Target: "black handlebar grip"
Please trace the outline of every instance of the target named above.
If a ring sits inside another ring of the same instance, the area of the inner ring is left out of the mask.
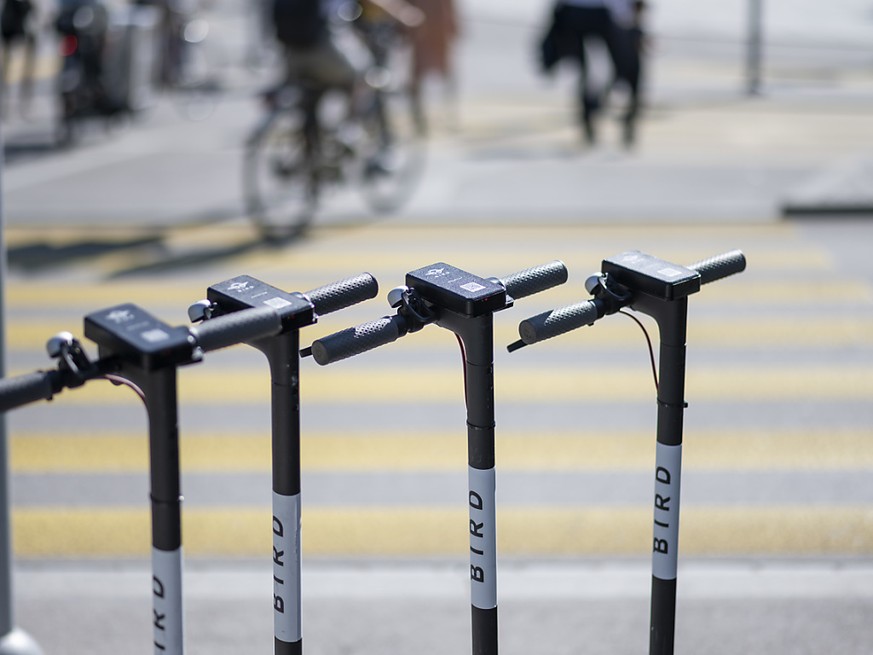
[[[526,297],[566,282],[568,278],[568,270],[562,261],[554,261],[547,264],[536,266],[507,276],[501,280],[508,294],[515,299]]]
[[[36,401],[52,399],[56,389],[52,378],[58,374],[54,371],[38,371],[0,380],[0,411],[4,412]]]
[[[530,345],[565,333],[577,328],[594,323],[599,318],[597,306],[593,301],[585,301],[571,305],[545,312],[522,321],[519,325],[519,335],[524,343]]]
[[[363,273],[356,276],[328,284],[304,293],[313,304],[318,315],[325,315],[375,297],[378,293],[378,283],[374,277],[368,273]]]
[[[251,340],[278,334],[282,329],[281,317],[272,307],[259,307],[239,311],[217,317],[204,322],[190,328],[190,332],[198,346],[205,352],[216,350],[245,342]]]
[[[706,284],[744,271],[746,267],[746,260],[744,255],[740,250],[735,250],[697,262],[687,267],[692,270],[696,271],[700,274],[701,284]]]
[[[325,365],[351,357],[395,341],[406,332],[406,324],[404,319],[395,315],[385,317],[353,327],[341,331],[314,341],[311,347],[313,357],[319,365]]]

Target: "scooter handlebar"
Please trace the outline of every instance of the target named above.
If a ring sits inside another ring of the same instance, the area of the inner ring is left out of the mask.
[[[554,337],[595,322],[602,314],[598,308],[597,301],[588,300],[546,312],[522,321],[519,325],[519,334],[523,343],[529,345]],[[699,273],[703,285],[743,271],[746,266],[746,259],[741,251],[735,250],[694,263],[686,267]]]
[[[706,284],[744,271],[746,267],[746,259],[743,253],[738,249],[691,264],[688,268],[696,271],[700,274],[701,284]]]
[[[526,297],[566,282],[568,278],[568,270],[562,261],[554,261],[549,263],[529,268],[500,279],[509,295],[515,299]]]
[[[325,365],[360,354],[378,347],[395,341],[407,332],[406,321],[398,315],[385,317],[349,328],[316,340],[312,343],[311,352],[316,362],[320,365]]]
[[[304,293],[314,305],[316,313],[320,315],[325,315],[375,297],[378,292],[378,283],[374,277],[368,273],[363,273],[356,276],[328,284]]]
[[[61,388],[58,377],[60,374],[56,371],[38,371],[0,380],[0,413],[41,400],[50,400]]]
[[[216,350],[252,340],[277,334],[282,330],[281,316],[271,307],[259,307],[231,313],[214,318],[189,328],[191,334],[195,341],[195,345],[200,347],[204,352]]]
[[[599,317],[596,302],[589,300],[545,312],[522,321],[519,325],[519,335],[525,344],[530,345],[560,335],[577,328],[594,323]]]

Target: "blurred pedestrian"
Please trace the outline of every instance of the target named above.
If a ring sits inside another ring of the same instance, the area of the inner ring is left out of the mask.
[[[454,44],[459,34],[459,23],[454,0],[408,0],[424,13],[424,23],[412,32],[413,54],[411,88],[413,107],[419,131],[423,133],[428,129],[424,102],[424,84],[429,77],[435,75],[441,79],[452,116],[451,121],[457,124],[457,83],[453,63],[453,52]]]
[[[0,71],[0,114],[5,115],[8,92],[7,86],[10,81],[10,57],[13,50],[20,45],[23,51],[23,59],[21,83],[19,89],[19,99],[22,113],[27,113],[32,95],[38,27],[35,8],[31,0],[2,0],[3,5],[0,11],[0,58],[2,58],[2,71]]]
[[[592,145],[596,140],[596,131],[595,122],[602,105],[606,89],[595,87],[590,74],[589,50],[592,43],[600,41],[606,48],[614,72],[619,69],[620,49],[620,41],[610,6],[610,0],[557,0],[553,12],[552,38],[557,48],[552,66],[563,58],[574,59],[579,69],[579,78],[577,94],[578,119],[587,142]]]
[[[613,17],[612,0],[558,0],[553,8],[552,22],[541,46],[542,66],[548,72],[563,58],[574,59],[579,69],[579,82],[577,94],[578,116],[586,141],[592,145],[596,140],[595,120],[603,104],[606,88],[596,88],[591,79],[587,48],[594,42],[601,42],[606,48],[614,72],[620,70],[622,58],[622,40]]]

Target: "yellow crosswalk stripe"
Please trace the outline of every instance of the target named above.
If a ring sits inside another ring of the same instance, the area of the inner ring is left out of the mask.
[[[187,306],[206,296],[208,285],[222,280],[206,280],[202,286],[173,284],[118,282],[75,286],[14,283],[8,287],[7,296],[11,322],[15,322],[16,312],[35,309],[60,311],[81,310],[85,313],[125,302],[134,302],[168,322],[185,323]],[[873,287],[859,280],[807,280],[802,283],[776,280],[746,283],[739,277],[727,283],[707,286],[692,298],[693,305],[711,307],[726,303],[756,305],[765,304],[769,307],[818,306],[825,295],[831,303],[849,302],[854,303],[873,301]],[[227,277],[246,272],[276,287],[292,291],[303,291],[364,271],[372,273],[382,285],[378,298],[368,302],[375,314],[372,318],[391,311],[384,299],[389,289],[403,283],[408,268],[382,275],[378,270],[351,266],[334,269],[329,275],[315,277],[308,273],[303,276],[306,281],[303,285],[291,275],[278,279],[241,267]],[[530,306],[536,303],[551,308],[579,302],[590,298],[582,286],[583,278],[572,273],[570,282],[545,292],[540,296],[520,301],[513,314],[524,312],[523,305]],[[63,329],[74,331],[80,328],[82,319],[78,316],[72,326],[67,319]]]
[[[688,341],[691,347],[729,348],[746,347],[752,344],[758,347],[774,346],[787,347],[834,347],[873,344],[873,319],[865,318],[812,319],[800,321],[793,318],[770,317],[764,320],[717,319],[703,317],[689,322]],[[609,317],[592,330],[586,330],[549,342],[582,351],[599,350],[604,347],[633,347],[639,343],[640,332],[629,320],[619,317]],[[6,332],[8,347],[14,351],[41,351],[49,338],[60,331],[80,328],[81,321],[72,327],[67,319],[16,320],[10,323]],[[498,348],[518,339],[518,323],[532,313],[507,316],[495,324],[495,342]],[[413,337],[419,348],[447,342],[447,334],[430,328]],[[303,343],[325,335],[336,329],[336,325],[317,324],[303,333]],[[649,322],[653,336],[656,332],[653,323]]]
[[[277,274],[289,275],[289,270],[311,273],[316,272],[326,275],[336,274],[338,260],[350,267],[354,263],[386,280],[393,279],[399,284],[406,272],[441,261],[483,276],[503,276],[524,268],[559,259],[565,263],[573,276],[585,276],[599,269],[604,256],[614,256],[620,252],[571,249],[556,240],[550,244],[526,244],[523,250],[512,246],[473,250],[444,245],[429,248],[427,252],[397,250],[374,253],[357,246],[354,253],[332,254],[309,251],[296,254],[293,259],[293,268],[289,267],[288,259],[276,253],[261,253],[245,255],[236,260],[237,266],[260,266],[266,268],[274,267]],[[769,271],[798,270],[802,264],[802,271],[824,271],[831,269],[830,260],[819,250],[810,250],[799,253],[787,253],[780,248],[747,255],[750,262],[754,261],[756,272]],[[662,259],[687,265],[706,255],[689,251],[656,254]]]
[[[682,510],[679,547],[681,555],[729,556],[740,555],[873,555],[873,507],[821,506],[687,507]],[[303,507],[303,547],[305,556],[463,556],[469,547],[466,507]],[[527,507],[497,508],[498,553],[502,556],[527,556],[647,555],[652,545],[652,510],[646,507],[596,507],[571,508]],[[150,551],[148,508],[116,508],[64,508],[16,509],[13,514],[13,548],[18,558],[63,557],[145,557]],[[263,556],[271,551],[270,508],[230,507],[211,509],[183,509],[183,541],[185,553],[192,556]]]
[[[786,471],[873,470],[873,432],[868,430],[820,431],[763,431],[759,429],[739,432],[688,431],[682,460],[685,470],[717,471],[722,470]],[[466,436],[462,427],[455,433],[424,432],[419,434],[370,432],[356,434],[320,433],[302,436],[301,459],[303,470],[312,472],[453,471],[466,470]],[[654,467],[654,435],[645,433],[586,434],[539,431],[524,433],[498,425],[496,444],[497,464],[499,471],[645,471]],[[17,474],[143,472],[148,468],[147,435],[142,433],[73,436],[38,434],[13,434],[10,438],[11,470]],[[270,436],[258,434],[187,434],[183,432],[180,442],[182,468],[187,472],[269,472],[271,464]]]
[[[798,229],[790,223],[744,224],[721,223],[694,225],[693,235],[684,224],[620,224],[610,223],[575,225],[552,223],[539,217],[531,217],[530,223],[515,225],[479,225],[465,221],[465,217],[445,217],[453,223],[463,225],[462,240],[456,231],[447,231],[445,223],[391,224],[369,223],[364,226],[314,224],[307,234],[306,251],[322,248],[334,253],[336,247],[346,246],[352,251],[394,250],[397,245],[413,246],[417,249],[433,244],[437,246],[451,243],[455,251],[468,249],[479,251],[484,243],[517,245],[569,243],[579,250],[595,252],[594,244],[628,249],[627,243],[657,244],[663,252],[651,253],[661,257],[689,249],[675,247],[679,237],[683,243],[726,244],[754,235],[754,249],[768,243],[775,252],[797,252],[805,255],[810,248],[798,238]],[[257,238],[251,224],[243,222],[238,224],[183,225],[160,229],[135,225],[98,225],[101,241],[111,245],[114,241],[122,246],[134,240],[148,238],[177,240],[197,245],[219,245],[239,240]],[[18,248],[37,243],[57,248],[80,243],[93,227],[78,223],[76,227],[54,226],[48,234],[44,226],[14,225],[7,226],[7,240],[10,247]],[[687,262],[716,254],[693,252]],[[598,250],[595,255],[600,257],[617,254]],[[813,260],[822,261],[820,249]],[[806,263],[800,256],[796,261]]]
[[[752,366],[721,365],[704,369],[692,367],[687,371],[686,396],[690,402],[861,401],[873,398],[873,369],[861,366],[831,366],[814,364],[773,366],[764,371]],[[305,371],[301,393],[302,403],[414,403],[424,406],[435,403],[463,402],[463,382],[459,370],[442,367],[382,367],[377,370],[343,368],[341,363],[329,368],[313,367]],[[636,368],[592,366],[586,369],[583,360],[575,370],[506,368],[498,373],[495,388],[496,402],[563,403],[620,402],[654,402],[654,384],[644,362]],[[180,370],[180,404],[256,404],[269,402],[269,379],[264,371],[250,368],[226,369],[220,376],[209,366],[202,365]],[[54,402],[76,405],[113,404],[135,404],[139,402],[131,391],[95,380],[82,388],[65,391]]]
[[[175,228],[158,233],[153,230],[100,228],[101,241],[106,247],[105,259],[121,254],[129,260],[114,262],[121,268],[144,264],[156,257],[149,249],[155,242],[171,252],[197,251],[205,248],[251,246],[240,250],[247,253],[232,259],[238,265],[272,268],[285,280],[290,273],[335,272],[338,265],[372,267],[396,275],[442,260],[483,275],[503,275],[515,269],[561,258],[576,272],[587,273],[599,266],[602,259],[629,249],[645,250],[663,259],[686,264],[740,246],[748,239],[748,227],[716,226],[696,226],[691,243],[686,228],[679,227],[543,225],[538,219],[529,226],[478,227],[466,224],[461,232],[446,229],[447,225],[367,226],[367,230],[316,228],[308,236],[305,249],[258,247],[251,226],[212,226],[193,229]],[[755,271],[813,271],[834,270],[834,262],[826,251],[794,240],[795,230],[774,226],[755,226],[755,242],[744,249]],[[45,230],[9,227],[7,239],[12,249],[35,246],[34,256],[62,257],[67,249],[74,253],[83,232],[54,227],[47,237]]]

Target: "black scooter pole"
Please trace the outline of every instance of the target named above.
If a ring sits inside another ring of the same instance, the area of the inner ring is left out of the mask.
[[[650,623],[650,655],[672,655],[674,648],[678,555],[683,426],[686,403],[684,397],[686,362],[687,299],[668,301],[658,301],[641,294],[631,307],[654,318],[659,326],[660,342],[655,474],[651,612]]]
[[[465,402],[467,413],[469,531],[472,640],[472,654],[477,655],[497,655],[498,649],[496,522],[495,423],[493,353],[493,313],[512,305],[513,300],[504,284],[494,279],[482,279],[445,264],[439,264],[408,273],[406,287],[412,289],[435,311],[436,324],[453,332],[459,340],[464,360]]]
[[[509,347],[511,351],[593,323],[605,315],[614,313],[626,306],[654,318],[659,327],[660,341],[654,504],[654,522],[650,632],[650,655],[672,655],[674,649],[678,556],[679,516],[684,409],[688,296],[700,290],[702,285],[745,270],[746,260],[741,252],[734,251],[684,267],[664,261],[638,251],[631,251],[603,261],[601,276],[593,278],[589,291],[595,295],[595,299],[547,312],[523,321],[519,327],[521,341]]]
[[[560,261],[532,268],[502,279],[479,277],[444,263],[439,263],[407,273],[406,286],[392,291],[392,306],[399,307],[398,316],[386,318],[320,339],[313,343],[312,353],[319,364],[327,364],[388,343],[431,322],[452,331],[460,342],[464,356],[465,398],[467,410],[471,608],[472,616],[472,655],[498,655],[498,639],[495,473],[495,433],[493,347],[493,314],[512,305],[514,299],[524,297],[562,283],[567,280],[567,270]]]
[[[273,534],[272,558],[273,569],[274,655],[300,655],[302,651],[301,598],[301,510],[299,328],[317,323],[318,317],[373,297],[378,293],[378,284],[370,274],[362,274],[303,293],[288,293],[248,276],[240,276],[208,287],[206,304],[193,304],[188,315],[195,321],[267,305],[276,309],[282,320],[282,331],[278,334],[250,341],[250,345],[263,353],[268,361],[271,375]]]
[[[274,309],[267,308],[234,315],[198,328],[171,327],[133,304],[123,304],[85,316],[85,335],[98,344],[100,357],[118,361],[117,376],[135,384],[142,392],[149,423],[150,485],[152,539],[153,642],[155,655],[184,655],[182,575],[181,489],[180,482],[177,382],[177,367],[200,361],[203,352],[228,346],[249,339],[277,333],[282,325]]]
[[[602,271],[612,282],[629,291],[631,308],[653,318],[658,325],[660,338],[658,376],[656,446],[650,630],[650,655],[672,655],[674,651],[677,587],[681,475],[685,396],[688,296],[699,291],[702,284],[745,269],[745,259],[739,252],[698,262],[687,267],[672,264],[639,252],[630,252],[603,261]]]
[[[472,623],[472,650],[474,654],[490,655],[498,653],[497,594],[495,429],[493,350],[493,314],[469,317],[446,311],[436,323],[454,332],[461,343],[464,357],[465,395],[467,413],[468,481],[471,601]]]

